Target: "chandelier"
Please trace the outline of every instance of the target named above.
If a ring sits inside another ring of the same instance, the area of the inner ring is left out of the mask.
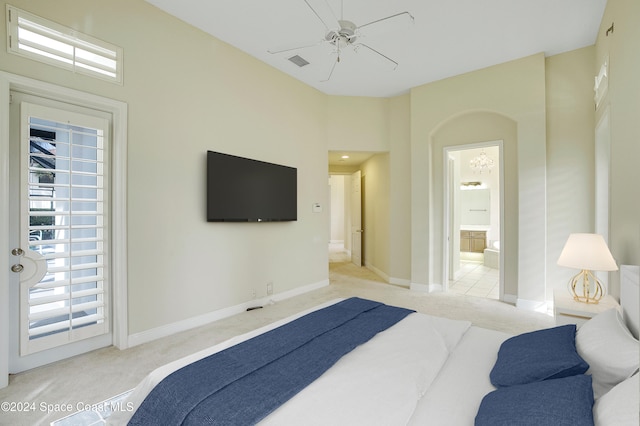
[[[494,160],[487,156],[483,149],[480,154],[480,155],[470,160],[470,168],[475,172],[481,173],[486,170],[490,173],[491,169],[495,166]]]

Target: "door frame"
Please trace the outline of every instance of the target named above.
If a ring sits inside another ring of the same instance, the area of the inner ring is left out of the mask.
[[[611,180],[610,176],[611,170],[611,127],[610,108],[607,104],[602,114],[595,127],[595,207],[594,211],[595,215],[595,232],[602,235],[606,243],[609,244],[610,224],[610,194]],[[609,291],[609,272],[600,271],[595,274],[600,280],[605,288],[605,294]]]
[[[363,204],[364,190],[363,186],[364,178],[363,174],[361,170],[358,170],[351,174],[350,201],[350,215],[351,256],[351,262],[357,266],[360,267],[364,265],[364,225],[363,221],[364,217],[363,210]],[[354,197],[354,184],[357,188],[357,193],[359,197]],[[354,217],[359,222],[357,227],[354,224]],[[354,252],[357,256],[354,261]],[[356,240],[358,243],[356,246]]]
[[[9,276],[10,272],[9,221],[9,150],[10,92],[14,90],[40,97],[49,98],[80,105],[110,113],[112,117],[112,165],[111,200],[113,208],[111,237],[112,263],[112,315],[113,345],[121,349],[128,348],[127,285],[127,204],[126,193],[127,171],[127,104],[111,99],[0,71],[0,241],[4,247],[0,259],[0,347],[5,348],[0,351],[0,388],[8,386],[9,356]]]
[[[448,292],[448,287],[451,251],[451,246],[450,241],[452,237],[451,208],[452,174],[453,172],[449,163],[450,153],[454,151],[462,151],[472,149],[484,148],[497,146],[499,151],[498,165],[499,175],[500,211],[499,215],[500,219],[500,236],[501,246],[499,258],[499,300],[504,302],[504,253],[502,241],[504,241],[504,154],[503,146],[505,145],[503,140],[490,141],[446,146],[443,149],[443,180],[444,184],[443,193],[443,222],[444,226],[443,239],[443,245],[444,251],[442,259],[442,287],[444,292]]]

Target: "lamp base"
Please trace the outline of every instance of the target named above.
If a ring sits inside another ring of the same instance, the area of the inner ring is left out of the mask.
[[[583,270],[569,280],[569,289],[574,299],[579,302],[591,304],[597,304],[604,295],[603,288],[600,281],[597,278],[590,270]],[[581,294],[575,289],[581,287]],[[591,292],[591,287],[595,288],[593,292]]]

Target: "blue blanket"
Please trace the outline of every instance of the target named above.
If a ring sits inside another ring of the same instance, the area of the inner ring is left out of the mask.
[[[351,298],[311,313],[289,323],[188,365],[169,375],[153,389],[130,420],[129,425],[251,425],[257,423],[320,376],[342,357],[380,332],[392,326],[413,311],[359,298]]]

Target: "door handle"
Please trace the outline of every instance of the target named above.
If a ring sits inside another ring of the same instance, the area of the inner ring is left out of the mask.
[[[10,270],[15,273],[20,273],[19,278],[21,285],[34,285],[40,281],[47,273],[48,267],[45,257],[36,251],[30,250],[25,250],[20,248],[16,248],[11,250],[14,256],[20,256],[16,263],[10,266]]]

